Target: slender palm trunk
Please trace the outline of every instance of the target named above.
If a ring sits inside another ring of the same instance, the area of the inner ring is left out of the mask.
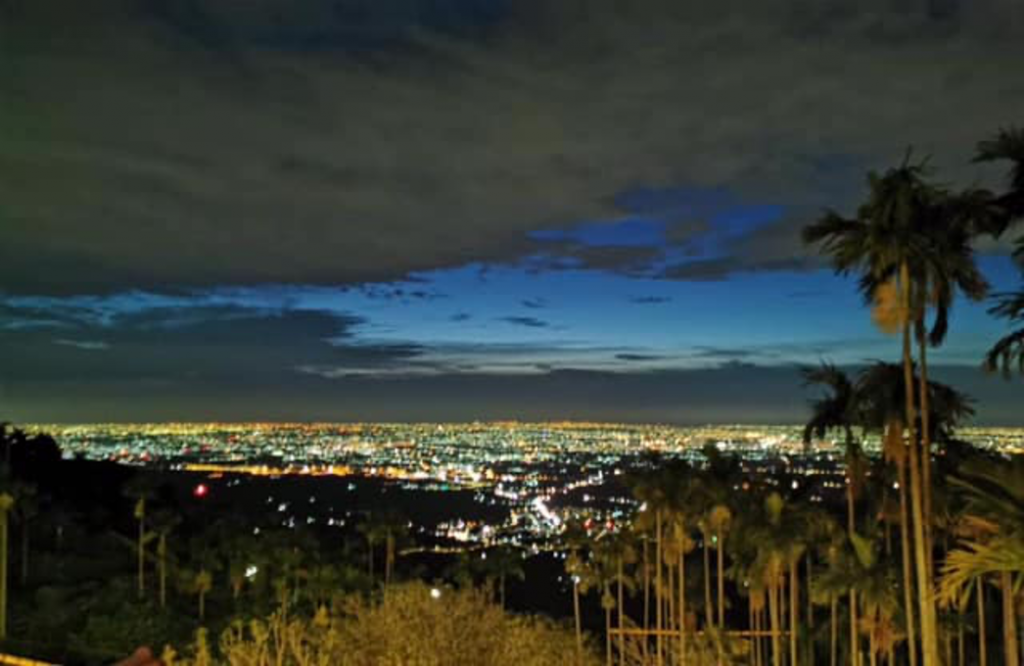
[[[769,610],[771,631],[772,663],[773,666],[782,666],[781,628],[780,605],[780,589],[781,583],[778,581],[772,581],[769,590]]]
[[[644,605],[643,614],[643,627],[645,631],[649,630],[650,600],[650,577],[649,554],[649,545],[646,536],[643,540],[643,552],[642,556],[643,572],[643,601]]]
[[[725,628],[725,601],[724,578],[724,542],[721,530],[716,533],[717,543],[717,610],[718,612],[717,621],[719,628]]]
[[[656,634],[655,638],[656,652],[656,666],[663,666],[663,649],[661,632],[663,628],[662,577],[662,530],[661,509],[656,511],[655,577],[655,586]]]
[[[610,606],[605,606],[605,617],[606,661],[606,666],[612,666],[612,652],[611,629],[612,624],[611,620],[612,616],[612,610]]]
[[[29,550],[30,533],[28,519],[23,521],[22,529],[20,575],[20,582],[23,588],[27,584],[29,573]]]
[[[644,638],[642,644],[642,652],[645,665],[648,657],[648,645],[649,641],[647,632],[650,630],[650,579],[649,552],[649,544],[646,535],[643,540],[643,620]]]
[[[617,561],[617,601],[618,623],[618,648],[620,665],[624,664],[625,657],[624,642],[624,635],[621,631],[625,628],[624,623],[624,603],[623,582],[624,578],[623,563],[621,555]]]
[[[703,554],[704,576],[705,612],[705,625],[709,628],[714,626],[714,619],[712,599],[711,584],[710,552],[707,531],[703,535]]]
[[[905,394],[906,425],[908,440],[911,490],[910,490],[918,600],[920,610],[922,654],[924,666],[941,666],[938,644],[937,619],[928,567],[924,529],[923,485],[918,449],[914,395],[913,366],[909,322],[905,316],[903,324],[903,363]],[[900,271],[904,311],[910,313],[910,281],[908,264],[903,262]]]
[[[8,512],[5,510],[0,510],[0,640],[7,639],[7,579],[8,557]]]
[[[685,555],[685,534],[680,539],[679,549],[678,572],[679,583],[678,594],[678,601],[680,621],[680,663],[686,664],[687,646],[687,617],[685,592],[686,586]]]
[[[909,529],[909,511],[907,498],[908,486],[906,463],[905,459],[897,462],[899,488],[901,548],[903,577],[903,586],[907,641],[907,646],[910,666],[917,666],[917,649],[914,604],[914,585],[912,569],[911,540]]]
[[[166,608],[167,602],[167,539],[166,534],[160,534],[158,545],[159,574],[159,600],[161,609]]]
[[[963,623],[960,623],[958,627],[957,636],[957,658],[958,666],[965,666],[965,632]]]
[[[757,656],[756,648],[753,647],[754,643],[757,639],[756,616],[754,609],[753,603],[748,603],[748,627],[751,632],[751,655],[754,666],[759,666]]]
[[[987,666],[987,639],[984,583],[980,577],[976,580],[976,586],[978,625],[978,638],[979,666]]]
[[[1004,646],[1004,665],[1009,666],[1019,666],[1019,654],[1018,631],[1012,578],[1009,573],[1004,572],[999,575],[1003,599]]]
[[[666,630],[673,630],[677,625],[675,585],[676,581],[676,568],[672,566],[670,559],[666,556],[665,566],[667,578],[667,582],[665,591],[666,605]],[[666,644],[666,652],[670,648]]]
[[[386,544],[385,579],[385,588],[390,586],[392,571],[394,564],[395,541],[393,536],[389,533],[386,539]]]
[[[849,592],[849,638],[850,662],[851,666],[860,666],[861,658],[859,647],[857,624],[857,611],[856,592],[851,588]],[[846,489],[847,509],[847,522],[848,534],[852,542],[856,523],[855,519],[854,466],[852,456],[848,456],[847,465],[847,472],[848,476]],[[851,446],[848,442],[848,451]]]
[[[806,587],[807,591],[806,622],[809,630],[814,628],[814,606],[811,600],[812,578],[813,565],[811,553],[809,549],[806,556]]]
[[[199,617],[200,621],[203,621],[205,617],[205,598],[206,594],[205,590],[201,589],[198,594],[198,601]]]
[[[576,657],[577,665],[580,666],[583,660],[583,655],[582,632],[579,593],[579,586],[577,578],[573,576],[573,597],[575,624],[576,644]]]
[[[932,450],[928,382],[927,340],[925,335],[923,316],[917,322],[917,332],[920,368],[918,390],[920,398],[921,440],[922,444],[921,461],[923,492],[923,507],[925,546],[929,580],[933,579],[934,564],[933,559],[934,554],[933,549],[932,522]]]
[[[830,599],[830,666],[838,666],[838,596],[832,595]]]
[[[138,597],[141,601],[144,597],[145,591],[145,552],[144,548],[145,520],[141,516],[138,521],[138,541],[137,564],[138,571],[137,574]]]
[[[794,557],[790,563],[789,585],[790,603],[789,607],[790,613],[790,632],[789,636],[790,652],[790,666],[798,666],[798,639],[799,617],[800,606],[799,601],[799,583],[798,568],[799,560]]]
[[[754,612],[755,630],[757,633],[754,640],[755,654],[755,658],[757,666],[763,666],[765,661],[764,648],[764,640],[760,633],[764,631],[763,612],[763,606],[764,600],[761,601],[762,606]]]
[[[859,666],[862,662],[862,656],[860,647],[859,634],[857,624],[857,596],[855,591],[851,588],[849,592],[850,622],[849,626],[850,658],[850,664],[853,666]]]

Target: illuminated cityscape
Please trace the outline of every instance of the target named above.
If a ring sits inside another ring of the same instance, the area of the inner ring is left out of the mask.
[[[837,499],[845,485],[841,445],[831,440],[804,445],[802,426],[715,426],[693,427],[584,423],[500,423],[448,424],[272,424],[268,423],[36,425],[29,430],[51,433],[60,443],[64,456],[207,476],[220,494],[229,494],[241,485],[260,482],[281,526],[350,527],[355,512],[352,499],[326,502],[313,493],[307,501],[283,501],[270,481],[295,477],[318,481],[312,488],[353,494],[361,485],[371,484],[377,492],[460,493],[472,497],[472,505],[452,503],[450,512],[433,513],[431,521],[413,526],[423,547],[445,549],[505,544],[537,550],[557,547],[564,522],[574,519],[594,528],[616,531],[634,514],[639,504],[622,479],[677,458],[702,466],[707,446],[739,455],[745,476],[796,489],[806,485],[811,502]],[[1024,449],[1024,429],[966,428],[960,435],[978,446],[1010,453]],[[877,451],[877,441],[867,440],[866,449]]]

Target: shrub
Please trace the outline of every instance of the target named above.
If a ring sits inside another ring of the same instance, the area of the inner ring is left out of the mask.
[[[164,655],[170,666],[202,666],[221,663],[233,666],[454,666],[561,666],[575,662],[575,635],[546,619],[508,614],[479,591],[442,589],[439,596],[421,583],[391,588],[383,601],[369,601],[356,595],[343,599],[330,611],[322,607],[314,617],[290,616],[282,609],[263,620],[235,623],[221,635],[218,658],[211,656],[205,635],[201,635],[184,660],[171,653]],[[598,663],[589,648],[583,658],[586,665]]]

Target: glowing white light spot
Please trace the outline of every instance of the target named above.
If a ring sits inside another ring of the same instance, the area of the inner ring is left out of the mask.
[[[432,588],[430,591],[430,596],[434,599],[439,599],[441,596],[441,590],[437,588]]]

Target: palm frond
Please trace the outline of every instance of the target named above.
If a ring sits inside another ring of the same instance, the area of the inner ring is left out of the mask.
[[[1009,161],[1014,163],[1009,176],[1010,186],[1017,190],[1024,190],[1024,128],[1007,127],[1002,129],[992,138],[979,142],[974,162],[994,162]]]
[[[998,340],[987,352],[984,361],[984,368],[990,372],[1001,371],[1006,378],[1010,376],[1014,365],[1018,366],[1017,371],[1024,375],[1024,327],[1011,333]]]
[[[987,542],[963,541],[959,547],[949,552],[943,565],[938,587],[937,600],[940,604],[955,606],[960,604],[964,595],[969,594],[972,584],[979,578],[999,573],[1008,573],[1019,579],[1024,573],[1024,541],[1019,537],[995,537]]]

